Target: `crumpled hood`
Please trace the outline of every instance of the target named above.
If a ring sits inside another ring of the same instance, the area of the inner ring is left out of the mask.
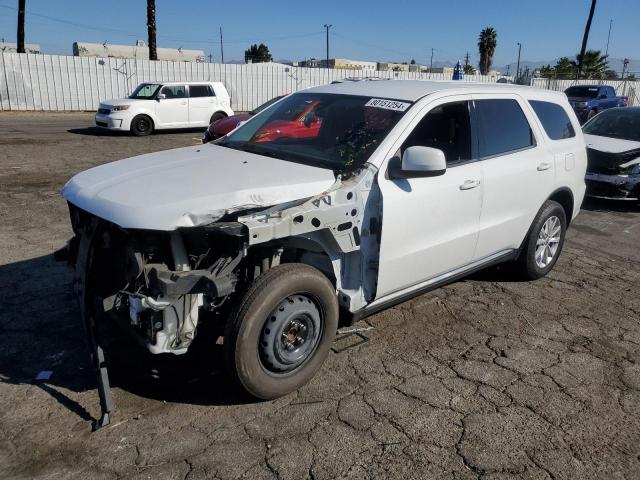
[[[236,128],[240,122],[245,121],[251,118],[253,115],[246,113],[244,114],[238,114],[228,117],[221,119],[210,125],[209,129],[211,133],[216,133],[220,135],[225,135]]]
[[[621,139],[589,134],[585,134],[584,136],[587,147],[593,149],[609,153],[620,153],[640,149],[640,142],[637,141]]]
[[[311,197],[329,189],[335,181],[333,171],[276,159],[210,144],[206,144],[138,156],[95,167],[74,176],[64,187],[63,194],[68,201],[78,207],[124,228],[171,230],[213,222],[229,211],[266,207]]]
[[[585,134],[585,141],[587,145],[587,150],[588,162],[587,171],[591,173],[597,173],[615,175],[623,173],[626,168],[640,161],[640,142],[601,136]]]

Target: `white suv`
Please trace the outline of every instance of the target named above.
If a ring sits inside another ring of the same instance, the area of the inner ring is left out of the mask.
[[[119,131],[129,131],[138,136],[147,135],[155,130],[184,128],[205,127],[219,119],[235,114],[230,106],[230,96],[221,82],[154,82],[140,84],[127,99],[114,99],[101,102],[95,117],[96,127]]]
[[[222,337],[229,372],[248,391],[258,398],[275,398],[299,388],[318,370],[329,352],[339,321],[351,322],[497,262],[514,261],[525,278],[536,279],[550,272],[561,253],[567,227],[578,212],[585,192],[586,149],[580,126],[564,94],[518,86],[456,82],[384,81],[350,82],[314,88],[288,96],[217,142],[136,157],[93,168],[70,179],[64,190],[76,236],[70,245],[86,320],[104,321],[116,317],[126,322],[154,353],[186,353],[199,332]]]

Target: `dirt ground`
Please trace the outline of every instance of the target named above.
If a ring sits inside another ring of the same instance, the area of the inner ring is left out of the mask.
[[[587,202],[572,228],[558,265],[548,277],[532,283],[510,281],[501,269],[492,269],[420,297],[370,318],[369,341],[331,356],[317,377],[300,391],[276,401],[254,402],[235,390],[222,373],[217,348],[197,357],[158,359],[175,380],[171,389],[132,357],[121,358],[113,380],[116,409],[112,426],[91,434],[90,423],[100,410],[71,285],[71,272],[51,256],[72,235],[60,189],[72,175],[91,166],[137,154],[194,144],[199,132],[157,134],[146,138],[100,134],[91,128],[91,114],[2,113],[0,121],[0,478],[182,478],[311,479],[346,478],[622,479],[640,477],[640,208],[613,202]],[[40,371],[53,371],[49,380],[35,380]]]

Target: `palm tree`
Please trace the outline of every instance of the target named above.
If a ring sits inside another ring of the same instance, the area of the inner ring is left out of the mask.
[[[583,69],[583,65],[582,61],[585,56],[585,52],[587,45],[588,38],[595,9],[596,4],[596,0],[592,0],[589,14],[583,37],[581,49],[578,59],[577,70],[577,75],[579,78],[582,73]]]
[[[478,42],[478,46],[480,55],[479,70],[482,75],[486,75],[489,71],[492,65],[493,57],[497,44],[497,34],[494,28],[488,27],[481,31]]]
[[[17,53],[25,53],[25,6],[26,0],[19,0],[18,14],[17,35]]]
[[[147,0],[147,17],[148,37],[149,59],[152,60],[157,60],[156,30],[156,13],[155,0]]]
[[[602,55],[600,50],[588,50],[583,54],[577,54],[574,64],[576,68],[581,69],[581,78],[600,79],[604,78],[606,70],[608,69],[608,55]]]

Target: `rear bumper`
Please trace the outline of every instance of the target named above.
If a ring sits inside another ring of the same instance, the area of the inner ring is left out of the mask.
[[[122,115],[109,115],[98,113],[96,113],[95,118],[95,123],[97,127],[111,130],[124,131],[128,131],[130,127],[130,120]]]
[[[587,196],[603,198],[617,199],[636,200],[640,199],[640,176],[618,175],[610,175],[586,172],[585,180],[587,188],[586,193]]]

